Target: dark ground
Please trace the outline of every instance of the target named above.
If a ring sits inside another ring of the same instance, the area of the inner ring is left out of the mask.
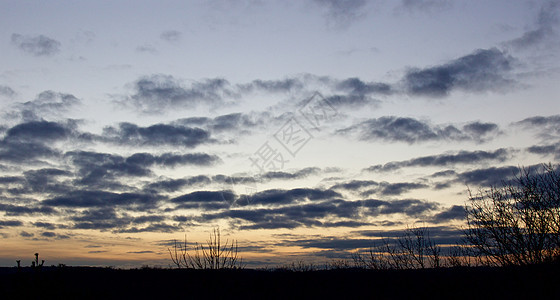
[[[174,299],[191,298],[214,299],[289,299],[304,298],[351,299],[360,298],[377,299],[410,298],[431,299],[438,298],[467,299],[501,299],[506,298],[545,299],[560,299],[560,265],[542,265],[538,266],[507,268],[454,268],[431,270],[371,271],[350,269],[300,272],[252,270],[225,270],[219,271],[201,270],[151,269],[139,269],[125,270],[106,268],[68,267],[43,267],[40,271],[29,268],[0,268],[0,298],[5,299],[63,299],[67,298],[78,299],[162,299],[169,296]]]

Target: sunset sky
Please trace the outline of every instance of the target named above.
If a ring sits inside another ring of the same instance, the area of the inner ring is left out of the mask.
[[[16,258],[28,265],[37,251],[48,264],[119,266],[170,265],[167,248],[174,238],[203,243],[213,228],[220,227],[223,238],[236,239],[249,268],[302,260],[322,262],[373,246],[378,238],[398,235],[406,226],[430,226],[433,239],[444,244],[456,241],[463,223],[468,189],[486,188],[514,175],[518,167],[560,162],[560,1],[332,0],[280,1],[10,1],[0,1],[0,266],[14,266]]]

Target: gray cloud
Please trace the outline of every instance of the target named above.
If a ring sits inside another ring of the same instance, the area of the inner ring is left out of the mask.
[[[23,226],[23,224],[21,221],[17,220],[0,220],[0,228],[7,227],[16,227]]]
[[[275,180],[288,180],[299,179],[314,175],[319,173],[321,169],[314,167],[307,168],[301,169],[291,173],[282,171],[271,171],[263,174],[258,178],[262,181]]]
[[[349,92],[350,94],[357,95],[382,94],[391,94],[394,92],[392,86],[386,83],[374,82],[367,83],[363,81],[358,78],[348,78],[348,79],[341,81],[336,85],[337,89]]]
[[[387,201],[370,199],[366,200],[348,201],[339,199],[333,195],[319,195],[326,190],[317,190],[319,198],[309,201],[301,201],[301,191],[295,190],[279,192],[275,190],[266,191],[259,196],[270,195],[275,199],[268,201],[261,201],[260,203],[268,204],[269,208],[253,208],[231,209],[216,213],[205,213],[199,218],[202,222],[219,219],[241,220],[250,224],[239,225],[239,229],[269,229],[307,227],[328,227],[345,226],[354,227],[368,223],[361,220],[365,216],[376,216],[396,214],[403,214],[409,217],[418,217],[426,214],[436,209],[438,204],[412,199]],[[232,221],[235,226],[237,221]],[[275,206],[280,203],[283,206]],[[300,196],[292,197],[298,194]]]
[[[541,8],[536,23],[535,29],[527,31],[520,37],[507,42],[507,44],[512,46],[517,49],[524,49],[536,47],[552,38],[556,36],[555,28],[559,22],[559,17],[560,1],[546,1]]]
[[[65,154],[78,169],[78,173],[81,177],[75,182],[81,185],[100,188],[106,185],[106,180],[111,180],[123,175],[135,177],[149,176],[153,174],[149,168],[154,165],[169,167],[174,167],[180,165],[211,166],[221,161],[217,156],[201,153],[176,154],[174,153],[164,153],[160,155],[154,155],[147,153],[137,153],[127,157],[112,154],[82,151],[73,151]]]
[[[348,182],[336,184],[331,187],[331,189],[343,189],[352,191],[353,190],[359,190],[363,188],[371,187],[375,187],[379,186],[379,182],[368,180],[353,180]]]
[[[418,12],[416,11],[425,12],[432,12],[439,11],[447,9],[451,7],[453,3],[452,1],[444,0],[402,0],[400,8],[407,10],[409,12]]]
[[[40,93],[34,100],[22,103],[16,106],[25,121],[41,120],[39,116],[48,116],[57,115],[67,111],[67,110],[73,106],[79,105],[82,102],[72,94],[59,93],[49,90]]]
[[[552,115],[550,116],[537,116],[524,119],[524,120],[513,123],[515,125],[522,126],[526,128],[536,130],[539,132],[539,136],[544,139],[559,138],[560,136],[560,115]]]
[[[406,167],[448,166],[459,164],[476,164],[482,162],[486,162],[490,161],[501,162],[505,161],[510,155],[510,151],[503,148],[501,148],[494,151],[460,151],[454,154],[445,154],[425,156],[403,161],[396,161],[387,163],[383,165],[377,165],[366,168],[365,171],[380,172],[385,172],[394,171]]]
[[[15,95],[16,94],[14,90],[13,89],[9,87],[4,85],[0,85],[0,96],[11,97]]]
[[[166,30],[160,34],[160,38],[168,42],[175,42],[180,40],[182,35],[182,33],[176,30]]]
[[[170,233],[180,231],[183,229],[179,226],[166,224],[164,223],[154,223],[142,228],[134,227],[123,229],[119,229],[114,231],[116,232],[123,233],[130,233],[151,232],[157,232]]]
[[[39,121],[32,121],[19,124],[7,130],[4,141],[43,142],[50,142],[63,139],[69,137],[74,129],[71,126],[55,122]]]
[[[314,2],[321,6],[325,8],[327,12],[327,18],[329,25],[334,25],[339,28],[344,28],[348,26],[353,22],[364,14],[363,10],[367,2],[364,0],[314,0]]]
[[[242,92],[264,91],[274,93],[281,93],[300,90],[304,88],[304,84],[300,79],[296,78],[288,78],[280,80],[263,80],[257,79],[247,84],[240,84],[236,87]]]
[[[44,206],[39,206],[35,204],[33,205],[20,206],[11,204],[0,204],[0,211],[2,211],[8,216],[13,216],[32,215],[36,214],[43,215],[50,215],[56,212],[53,208]]]
[[[61,43],[51,38],[47,37],[43,35],[33,36],[26,36],[19,34],[14,33],[11,37],[11,42],[23,51],[29,54],[36,56],[48,56],[53,55],[59,52],[60,50]]]
[[[26,237],[33,237],[34,235],[33,233],[29,233],[25,231],[21,231],[20,234],[20,236],[25,238]]]
[[[56,122],[38,121],[31,121],[18,124],[8,129],[5,133],[4,137],[0,141],[0,160],[16,163],[25,163],[29,164],[34,163],[36,158],[47,157],[54,157],[59,155],[59,152],[46,145],[51,143],[72,137],[75,133],[75,123],[70,121],[65,124]]]
[[[185,187],[200,186],[206,185],[211,183],[211,179],[209,177],[202,175],[191,177],[188,178],[172,179],[161,180],[147,184],[144,189],[146,190],[158,192],[173,192],[178,191]]]
[[[470,54],[451,61],[443,65],[420,69],[418,68],[410,69],[402,79],[402,83],[408,93],[412,95],[438,97],[446,96],[452,91],[457,89],[472,92],[480,92],[497,90],[514,85],[514,81],[507,77],[513,66],[514,58],[495,48],[478,50]]]
[[[131,103],[139,110],[145,113],[159,113],[168,109],[191,107],[204,103],[209,104],[216,104],[222,102],[224,94],[229,94],[229,84],[226,80],[218,78],[205,80],[191,83],[190,86],[186,86],[179,80],[170,75],[155,74],[155,75],[141,77],[134,84],[134,93],[125,99],[125,103]]]
[[[364,180],[355,180],[348,182],[344,183],[340,183],[332,186],[331,189],[342,189],[358,193],[363,196],[367,197],[374,194],[384,196],[391,196],[400,195],[411,190],[418,189],[427,188],[428,186],[424,184],[420,183],[406,182],[392,183],[386,182],[380,182]]]
[[[433,222],[437,223],[444,222],[452,220],[463,220],[466,216],[465,207],[458,205],[454,205],[448,209],[436,214],[433,218]]]
[[[461,130],[453,125],[440,126],[442,125],[432,125],[426,122],[411,118],[389,116],[386,116],[375,119],[370,119],[353,126],[336,131],[340,134],[358,132],[361,140],[375,141],[379,140],[391,142],[406,142],[410,144],[421,142],[443,140],[459,141],[468,140],[483,142],[491,136],[499,133],[498,126],[492,123],[485,123],[475,122],[464,125]]]
[[[248,133],[250,129],[264,124],[268,118],[267,114],[252,115],[243,113],[230,113],[232,114],[221,115],[213,118],[201,117],[195,117],[180,119],[171,123],[184,126],[195,126],[204,128],[212,132],[235,131],[241,133]]]
[[[116,193],[100,191],[76,190],[70,192],[65,195],[59,196],[42,201],[43,205],[51,207],[81,207],[85,208],[92,207],[127,207],[134,208],[136,207],[145,209],[152,208],[161,199],[157,195],[133,193]]]
[[[212,142],[210,137],[210,133],[202,129],[176,125],[157,124],[146,127],[140,127],[131,123],[120,123],[117,128],[111,126],[104,128],[102,138],[108,142],[133,146],[142,146],[146,145],[153,146],[169,145],[174,146],[180,146],[192,148],[204,143]]]
[[[136,52],[142,53],[157,54],[158,52],[158,51],[154,46],[147,44],[145,45],[137,46],[136,48]]]
[[[453,245],[461,241],[464,236],[463,231],[454,227],[448,226],[436,226],[432,227],[427,227],[425,228],[431,240],[438,244],[443,245]],[[403,236],[406,234],[407,229],[402,229],[398,230],[372,230],[356,231],[355,233],[359,234],[366,237],[384,238],[390,242],[390,241]]]
[[[560,142],[558,143],[546,145],[538,145],[532,146],[527,148],[527,151],[531,153],[540,155],[544,156],[548,155],[552,155],[554,156],[556,160],[560,160]]]
[[[472,185],[489,186],[497,185],[509,179],[511,179],[519,173],[519,168],[512,166],[505,166],[503,167],[494,167],[479,169],[463,172],[458,174],[456,181],[459,182]]]

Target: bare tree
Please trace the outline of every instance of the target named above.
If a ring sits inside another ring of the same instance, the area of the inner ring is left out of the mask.
[[[169,248],[168,249],[172,262],[179,268],[206,269],[239,269],[244,267],[242,259],[238,253],[238,245],[236,240],[222,242],[221,235],[219,228],[214,228],[205,244],[196,244],[193,250],[189,252],[186,236],[183,243],[174,241],[173,249]]]
[[[550,164],[537,169],[529,169],[521,168],[520,175],[513,180],[508,182],[504,181],[500,187],[492,187],[474,194],[469,189],[469,205],[466,206],[467,218],[466,240],[471,244],[473,249],[487,264],[500,266],[533,264],[552,261],[560,258],[560,173]]]
[[[412,228],[406,228],[402,235],[393,240],[382,239],[382,244],[371,248],[366,254],[357,252],[352,255],[355,266],[371,269],[398,269],[437,268],[442,266],[441,259],[441,248],[431,239],[428,229],[424,227],[414,227]]]

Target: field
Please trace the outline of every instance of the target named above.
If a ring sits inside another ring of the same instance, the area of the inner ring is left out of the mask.
[[[166,297],[180,298],[235,299],[335,298],[346,299],[357,298],[386,299],[418,297],[463,299],[522,298],[532,299],[547,298],[559,298],[560,265],[545,265],[505,268],[474,267],[468,268],[449,268],[414,270],[394,270],[372,271],[356,269],[322,270],[301,272],[285,270],[203,270],[142,268],[138,269],[123,269],[80,267],[44,267],[40,270],[28,268],[0,268],[0,288],[4,299],[52,298],[63,299],[71,298],[82,299],[126,299],[141,298],[162,299]]]

